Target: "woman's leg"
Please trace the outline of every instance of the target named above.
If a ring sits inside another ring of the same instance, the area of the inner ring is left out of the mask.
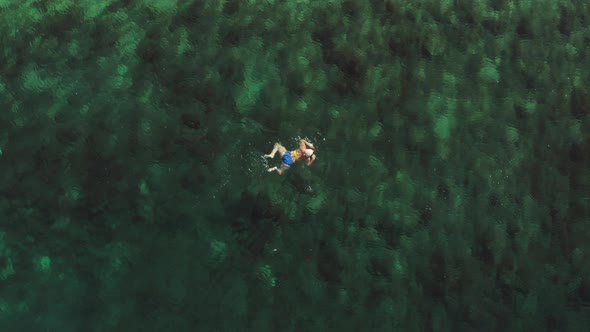
[[[276,142],[271,153],[264,155],[264,157],[269,158],[274,158],[276,152],[279,152],[281,157],[286,151],[286,148],[280,144]]]
[[[281,174],[285,171],[289,169],[291,167],[283,163],[281,163],[281,164],[277,170],[278,173]]]
[[[280,174],[282,174],[282,173],[290,168],[289,166],[283,163],[280,163],[282,164],[278,167],[273,167],[268,169],[267,171],[270,172],[275,171]]]

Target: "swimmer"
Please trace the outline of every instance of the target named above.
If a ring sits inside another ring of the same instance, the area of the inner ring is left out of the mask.
[[[279,143],[275,143],[273,150],[268,154],[264,155],[265,158],[274,158],[275,154],[279,152],[281,156],[281,165],[278,167],[272,167],[267,170],[269,172],[276,171],[281,174],[292,166],[296,161],[301,160],[308,166],[312,164],[315,161],[316,157],[313,144],[306,139],[300,139],[300,147],[296,150],[291,151],[287,151],[285,147]]]

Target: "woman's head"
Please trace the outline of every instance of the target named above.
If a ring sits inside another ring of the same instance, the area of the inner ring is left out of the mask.
[[[312,149],[306,149],[304,153],[307,158],[308,156],[308,158],[312,156],[314,152],[314,150]]]

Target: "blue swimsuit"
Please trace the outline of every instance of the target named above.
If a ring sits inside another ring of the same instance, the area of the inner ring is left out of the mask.
[[[284,153],[282,157],[282,161],[285,165],[290,166],[294,164],[294,162],[291,156],[291,152],[289,151],[288,151]]]
[[[303,151],[299,149],[298,150],[288,151],[284,153],[282,157],[282,161],[285,165],[290,166],[294,164],[303,155]]]

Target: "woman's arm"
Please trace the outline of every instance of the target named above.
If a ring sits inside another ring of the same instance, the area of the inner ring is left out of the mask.
[[[310,157],[312,158],[307,158],[306,163],[307,166],[310,166],[315,160],[316,159],[316,155],[314,154]]]
[[[299,149],[302,151],[304,151],[306,148],[306,144],[305,140],[301,139],[300,141],[300,145]]]
[[[301,139],[301,143],[305,146],[307,146],[309,148],[314,149],[314,148],[313,144],[306,139]]]

